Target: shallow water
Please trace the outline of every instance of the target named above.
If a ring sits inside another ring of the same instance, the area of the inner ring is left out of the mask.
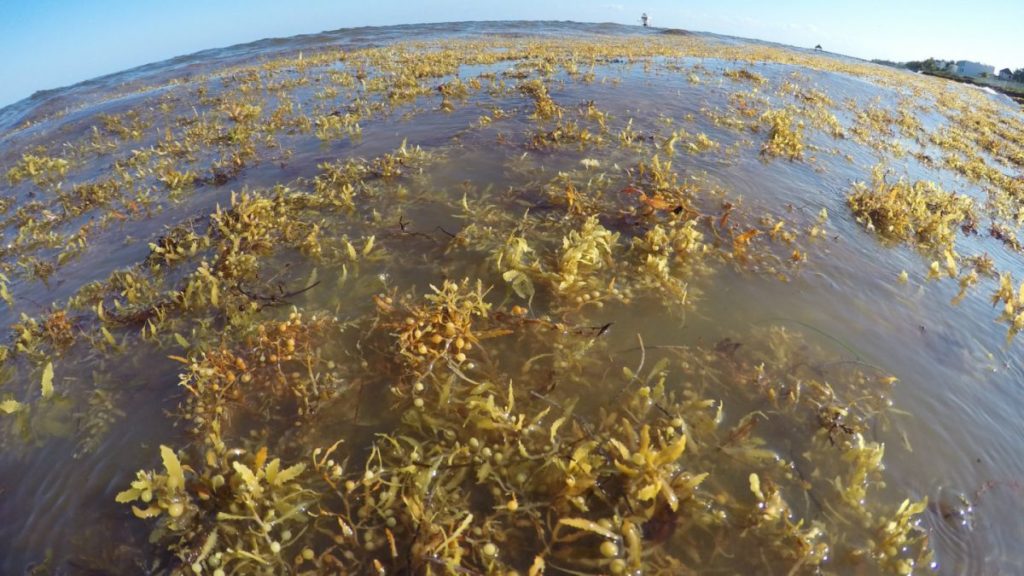
[[[462,210],[463,195],[475,206],[496,206],[495,229],[516,218],[531,219],[539,236],[527,239],[538,252],[555,254],[572,217],[548,188],[562,171],[583,190],[602,173],[610,184],[597,187],[601,225],[620,233],[621,252],[651,224],[636,214],[629,169],[659,153],[693,194],[692,206],[724,224],[723,203],[735,205],[734,232],[763,226],[752,263],[731,257],[687,279],[694,295],[692,310],[650,296],[599,306],[567,306],[556,291],[539,289],[529,314],[577,326],[607,326],[595,357],[613,367],[636,366],[638,337],[647,368],[674,347],[740,344],[732,351],[742,357],[771,325],[797,334],[821,356],[821,366],[804,377],[843,380],[842,371],[854,364],[898,378],[889,399],[899,411],[873,421],[864,438],[885,444],[883,499],[889,507],[928,496],[930,507],[920,517],[941,574],[1017,573],[1023,570],[1020,479],[1024,473],[1020,342],[1010,342],[989,297],[997,281],[983,278],[955,307],[956,280],[927,278],[932,255],[881,239],[856,220],[846,201],[854,181],[870,182],[876,163],[912,180],[925,179],[984,203],[988,185],[885,147],[897,141],[909,152],[941,158],[944,152],[926,139],[895,134],[873,141],[852,136],[857,112],[873,106],[888,110],[917,105],[924,136],[953,121],[934,95],[982,101],[1019,128],[1022,114],[993,98],[908,75],[859,76],[821,56],[817,69],[802,62],[751,62],[714,54],[728,46],[762,48],[731,39],[679,37],[701,47],[702,54],[594,64],[589,81],[559,70],[546,77],[552,98],[568,116],[598,134],[600,130],[580,113],[590,101],[610,118],[604,144],[529,146],[530,137],[553,126],[531,118],[532,99],[515,90],[475,90],[444,113],[437,91],[359,121],[361,135],[322,141],[308,131],[288,130],[256,145],[256,157],[220,184],[210,180],[171,194],[148,174],[136,175],[134,192],[150,189],[150,210],[129,201],[61,221],[60,233],[73,233],[109,209],[120,215],[89,235],[87,248],[41,279],[23,257],[54,261],[63,245],[4,251],[3,264],[15,305],[0,307],[0,323],[12,326],[24,314],[41,318],[92,282],[103,281],[116,270],[141,264],[170,226],[190,220],[205,227],[208,216],[240,190],[265,190],[279,184],[307,191],[325,162],[381,156],[404,145],[437,154],[438,160],[381,182],[377,197],[361,195],[352,214],[324,213],[320,221],[338,254],[341,234],[349,235],[358,250],[373,233],[383,255],[343,264],[344,258],[311,258],[288,246],[270,257],[252,292],[282,294],[322,283],[281,300],[313,314],[320,310],[354,323],[374,312],[373,294],[390,292],[424,294],[445,279],[480,278],[494,305],[528,304],[505,285],[484,247],[452,243],[486,213]],[[159,444],[183,448],[197,444],[174,414],[187,394],[178,385],[180,349],[138,340],[139,326],[111,329],[116,345],[103,345],[92,303],[75,311],[76,343],[66,350],[14,353],[4,364],[0,397],[36,405],[27,424],[5,414],[0,466],[0,572],[19,573],[34,565],[69,574],[130,570],[167,555],[146,541],[145,523],[114,499],[139,469],[155,468]],[[670,38],[653,29],[554,23],[467,23],[339,31],[203,52],[36,96],[0,111],[0,171],[5,172],[37,144],[56,157],[65,142],[88,142],[98,115],[139,110],[151,122],[137,139],[105,152],[80,152],[62,188],[110,175],[114,160],[159,142],[168,128],[179,134],[184,119],[218,115],[220,101],[195,101],[198,86],[212,96],[235,97],[232,75],[268,60],[355,50],[406,41],[474,40],[482,38],[645,42]],[[310,450],[345,436],[353,461],[366,460],[374,435],[398,426],[393,404],[383,392],[323,411],[304,430],[282,417],[241,416],[233,424],[298,462]],[[847,135],[839,139],[812,125],[812,108],[798,108],[806,124],[803,159],[767,158],[759,152],[767,132],[715,123],[715,114],[739,115],[732,96],[744,93],[754,107],[803,106],[781,89],[788,82],[823,92]],[[1020,253],[985,234],[957,236],[959,255],[990,254],[998,271],[1020,273]],[[4,241],[14,247],[24,223],[10,217],[21,205],[54,199],[54,190],[23,181],[0,188],[13,201],[5,214]],[[218,346],[217,331],[230,332],[223,317],[189,312],[174,326],[189,342]],[[291,92],[306,113],[344,111],[355,102],[346,95],[318,98],[316,85]],[[358,334],[342,329],[323,354],[339,365],[358,363]],[[811,432],[773,424],[760,432],[781,458]],[[718,143],[712,150],[667,152],[658,145],[678,128]],[[732,425],[749,412],[770,406],[723,388],[724,421]],[[498,343],[489,361],[514,375],[529,351]],[[594,413],[607,398],[594,398],[568,374],[560,394],[583,396],[580,413]],[[793,245],[768,241],[764,215],[783,220],[796,237]],[[462,81],[488,74],[503,78],[511,62],[461,66]],[[38,399],[39,374],[52,357],[58,399]],[[215,148],[184,155],[181,164],[203,172],[223,150]],[[780,574],[794,567],[737,560],[725,569]],[[648,138],[636,148],[619,147],[617,134],[628,126]],[[1022,169],[985,154],[986,162],[1020,180]],[[243,93],[262,102],[265,115],[277,106],[280,95]],[[850,574],[870,569],[839,559],[828,569]],[[796,516],[828,515],[790,497]],[[266,306],[259,319],[283,319],[288,306]],[[497,105],[509,114],[482,126],[477,119]],[[763,83],[726,76],[739,68],[762,76]],[[89,409],[98,389],[109,395],[110,406]],[[716,478],[714,486],[745,485],[746,477]],[[112,421],[93,433],[88,422],[101,413]],[[915,93],[908,87],[927,82],[934,91]],[[794,248],[806,256],[804,263],[786,259]],[[368,91],[360,96],[372,104],[385,96]],[[581,167],[584,157],[599,160],[599,168]],[[187,273],[169,268],[167,283]],[[433,88],[453,77],[429,78]]]

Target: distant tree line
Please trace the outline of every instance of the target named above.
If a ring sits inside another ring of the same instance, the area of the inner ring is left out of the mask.
[[[939,66],[937,61],[933,58],[922,61],[895,62],[890,60],[878,59],[871,60],[873,63],[898,68],[908,69],[915,72],[930,72],[945,71],[945,69]]]
[[[947,71],[940,67],[934,58],[929,58],[923,61],[911,61],[904,63],[906,68],[916,72],[930,72]]]
[[[898,68],[904,68],[916,72],[949,72],[945,67],[946,61],[938,61],[933,58],[929,58],[922,61],[897,62],[881,59],[875,59],[871,62],[878,64]],[[1024,68],[1019,68],[1011,73],[1011,80],[1024,84]]]

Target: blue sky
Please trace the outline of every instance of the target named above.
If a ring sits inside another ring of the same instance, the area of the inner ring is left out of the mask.
[[[105,74],[191,52],[256,40],[348,27],[446,21],[507,19],[605,21],[634,24],[646,10],[655,25],[713,32],[807,46],[821,44],[828,50],[866,58],[909,59],[937,58],[978,60],[1002,68],[1024,69],[1024,0],[977,0],[973,2],[942,0],[795,0],[790,2],[759,0],[647,0],[639,2],[523,0],[495,3],[472,0],[370,0],[173,0],[0,0],[0,108],[28,96],[37,90],[60,87]]]

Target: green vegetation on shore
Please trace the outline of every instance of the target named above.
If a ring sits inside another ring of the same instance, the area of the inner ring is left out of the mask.
[[[986,75],[981,77],[963,76],[955,73],[939,65],[937,60],[930,58],[923,61],[896,62],[887,60],[871,60],[874,63],[896,68],[901,68],[934,76],[969,84],[987,87],[1004,94],[1024,105],[1024,67],[1011,72],[1010,78],[1006,81],[995,82],[998,78],[994,76]]]

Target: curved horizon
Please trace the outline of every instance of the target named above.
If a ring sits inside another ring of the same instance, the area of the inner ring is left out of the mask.
[[[730,0],[714,7],[682,7],[668,0],[654,0],[637,8],[615,3],[596,4],[573,2],[551,5],[535,0],[524,0],[515,6],[481,7],[463,0],[443,0],[424,7],[399,0],[382,0],[371,6],[339,6],[326,0],[306,0],[299,6],[229,0],[202,5],[196,0],[181,0],[172,7],[140,5],[119,0],[101,0],[82,7],[60,0],[45,0],[8,7],[0,28],[0,54],[7,54],[0,72],[0,110],[37,95],[173,59],[265,41],[353,29],[469,22],[571,22],[585,24],[639,25],[641,11],[652,15],[652,27],[683,29],[794,46],[822,45],[829,51],[865,59],[922,60],[929,57],[972,60],[994,65],[996,69],[1024,67],[1024,46],[1015,45],[1013,23],[1024,20],[1024,6],[1008,0],[987,0],[964,15],[948,0],[926,3],[921,0],[894,6],[873,0],[824,6],[801,0],[782,7],[762,6],[752,0]],[[323,23],[338,23],[326,30]]]

